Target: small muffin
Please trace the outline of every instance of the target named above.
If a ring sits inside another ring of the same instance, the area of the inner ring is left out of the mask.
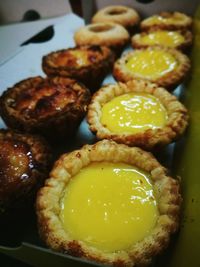
[[[9,128],[17,129],[25,132],[42,134],[44,136],[53,143],[67,141],[75,132],[86,112],[88,104],[90,100],[90,94],[88,88],[72,79],[59,77],[48,78],[44,78],[37,76],[39,77],[34,77],[21,81],[5,91],[0,98],[0,112],[3,120]]]
[[[131,41],[133,48],[139,49],[141,48],[145,48],[153,46],[165,47],[174,48],[179,50],[186,51],[192,44],[192,33],[189,31],[177,31],[157,30],[152,30],[154,31],[147,32],[143,32],[139,34],[135,34],[132,38]]]
[[[182,30],[191,29],[192,27],[192,18],[187,15],[183,13],[177,12],[161,12],[160,14],[149,17],[145,19],[141,22],[140,27],[142,31],[147,31],[153,28],[156,29],[175,30]]]
[[[51,155],[49,147],[46,143],[41,137],[28,134],[23,134],[9,130],[5,130],[1,129],[0,132],[0,201],[0,213],[1,213],[18,206],[25,201],[29,200],[38,188],[42,186],[45,178],[47,178],[48,173],[51,161]]]
[[[59,51],[53,52],[43,57],[42,63],[42,67],[45,73],[50,76],[57,76],[70,77],[80,81],[86,85],[91,91],[95,91],[100,85],[106,74],[112,71],[112,67],[114,62],[114,54],[108,47],[104,46],[80,46]]]
[[[104,140],[93,145],[87,145],[80,149],[64,155],[57,161],[45,185],[38,193],[36,204],[39,231],[42,238],[51,249],[107,265],[124,267],[131,266],[145,266],[151,263],[152,258],[161,252],[168,245],[171,235],[178,229],[181,200],[178,181],[168,176],[165,168],[160,165],[153,155],[138,148],[133,148],[107,140]]]
[[[122,26],[118,24],[109,22],[102,22],[100,23],[96,23],[90,24],[80,28],[80,29],[75,32],[74,39],[76,44],[79,45],[101,45],[110,47],[115,53],[117,57],[118,56],[119,56],[125,46],[126,46],[130,39],[130,36],[127,30]]]
[[[190,69],[190,61],[188,57],[177,50],[176,49],[156,47],[150,47],[146,49],[136,49],[133,51],[128,52],[115,62],[113,70],[113,74],[115,78],[119,81],[126,82],[130,80],[135,78],[142,79],[157,83],[158,85],[166,88],[169,90],[175,89],[177,85],[181,83],[187,75]]]
[[[132,80],[125,84],[120,83],[107,85],[103,87],[93,95],[92,100],[88,108],[88,113],[87,118],[89,125],[91,131],[96,134],[98,139],[111,139],[119,143],[123,143],[130,146],[137,146],[148,150],[157,149],[172,142],[181,136],[184,132],[188,124],[188,113],[185,107],[178,101],[176,97],[172,95],[163,88],[159,87],[155,84],[141,80]]]
[[[117,23],[121,25],[126,28],[129,32],[133,32],[133,30],[138,23],[139,23],[140,19],[139,15],[135,9],[126,6],[116,5],[110,5],[112,6],[107,6],[101,9],[94,15],[92,19],[92,23],[107,22],[112,22]]]

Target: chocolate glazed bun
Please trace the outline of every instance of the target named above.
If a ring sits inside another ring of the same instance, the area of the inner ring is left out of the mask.
[[[74,134],[81,121],[85,115],[90,98],[90,92],[85,86],[72,79],[59,77],[48,78],[44,78],[37,76],[39,77],[33,77],[22,81],[18,83],[11,88],[7,89],[0,98],[0,112],[3,119],[7,126],[11,128],[20,130],[24,132],[41,134],[47,138],[51,143],[57,143],[69,140]]]
[[[50,166],[52,161],[51,152],[49,147],[44,139],[38,136],[28,134],[24,134],[8,130],[1,129],[0,132],[0,197],[0,214],[19,206],[23,203],[32,198],[35,194],[38,188],[42,186],[44,181],[48,174]]]

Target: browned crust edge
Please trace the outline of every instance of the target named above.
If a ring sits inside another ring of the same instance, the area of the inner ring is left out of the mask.
[[[163,88],[159,87],[155,84],[141,80],[132,80],[124,84],[122,83],[106,85],[103,87],[93,95],[91,102],[88,108],[87,118],[89,125],[91,131],[96,134],[98,139],[110,139],[115,141],[119,143],[123,143],[130,146],[138,146],[149,150],[161,147],[170,143],[174,141],[180,137],[184,132],[188,124],[188,113],[186,108],[178,101],[176,97],[172,95]],[[117,134],[112,132],[101,124],[100,117],[101,119],[101,108],[105,103],[109,101],[114,97],[129,92],[145,92],[153,95],[159,99],[166,109],[168,114],[168,119],[165,126],[163,128],[155,129],[149,129],[141,133],[131,134]]]
[[[116,5],[110,5],[112,6],[107,6],[98,11],[92,18],[92,23],[105,22],[112,22],[120,24],[126,28],[129,32],[129,29],[138,24],[140,20],[140,17],[138,13],[135,9],[126,6]]]
[[[42,238],[46,243],[50,247],[54,250],[62,252],[101,263],[113,266],[145,266],[150,263],[151,259],[160,252],[167,246],[170,239],[170,235],[176,231],[179,224],[179,217],[181,198],[179,191],[179,182],[168,176],[167,172],[150,153],[144,151],[139,148],[133,148],[107,140],[104,140],[93,145],[86,145],[81,149],[68,154],[63,155],[56,163],[45,185],[38,193],[36,205],[39,231]],[[158,207],[160,215],[158,219],[157,224],[150,234],[143,240],[133,245],[129,249],[122,251],[117,251],[113,253],[107,253],[88,245],[81,241],[71,239],[69,233],[64,230],[59,216],[60,210],[60,200],[67,184],[70,180],[79,170],[93,161],[102,162],[100,161],[124,162],[132,165],[151,173],[153,186],[156,193]]]
[[[59,142],[59,138],[64,139],[72,135],[80,123],[87,111],[87,106],[90,100],[90,93],[88,89],[82,84],[76,81],[69,78],[60,77],[56,76],[51,78],[43,78],[39,76],[35,76],[21,81],[16,84],[12,87],[3,92],[2,96],[0,98],[0,113],[2,118],[8,127],[21,131],[29,133],[40,134],[46,137],[49,141],[54,142]],[[46,118],[40,118],[26,119],[26,116],[19,116],[15,109],[9,106],[9,100],[7,104],[7,100],[10,98],[15,98],[20,92],[24,92],[27,88],[33,88],[39,84],[46,80],[46,79],[56,84],[63,83],[71,82],[79,88],[73,90],[80,90],[80,92],[77,99],[76,104],[70,105],[50,116]]]
[[[93,91],[98,88],[98,87],[107,73],[111,72],[115,57],[113,52],[108,47],[104,46],[98,46],[92,45],[94,46],[80,46],[72,48],[56,51],[44,56],[42,59],[42,67],[44,72],[49,76],[57,76],[70,77],[78,80],[83,83],[87,86]],[[89,51],[99,52],[99,57],[97,61],[85,66],[81,66],[73,67],[69,65],[63,66],[56,65],[53,61],[58,55],[61,55],[67,51],[73,51],[82,50],[86,52]]]
[[[131,44],[133,48],[138,49],[142,49],[154,46],[163,47],[168,47],[168,45],[157,44],[153,45],[144,44],[140,41],[140,37],[142,37],[149,34],[150,33],[158,31],[160,31],[160,29],[154,30],[156,29],[146,32],[142,32],[139,34],[135,34],[131,39]],[[184,41],[182,44],[177,45],[174,49],[179,49],[177,50],[185,51],[190,47],[191,47],[193,40],[193,36],[191,32],[187,30],[185,31],[176,31],[178,32],[183,36],[185,40]]]
[[[154,29],[173,30],[187,30],[185,29],[191,30],[193,21],[192,18],[185,14],[180,12],[162,12],[159,14],[158,15],[165,18],[175,17],[177,16],[181,16],[183,17],[183,21],[178,23],[179,24],[175,23],[167,24],[161,22],[157,23],[150,23],[146,20],[148,20],[148,18],[141,21],[140,26],[141,31],[148,31]]]
[[[102,22],[100,23],[95,23],[84,26],[77,30],[74,35],[74,38],[76,45],[101,45],[110,47],[118,56],[124,47],[130,40],[130,36],[127,30],[121,25],[115,23],[107,22],[106,23]],[[101,29],[101,30],[98,31],[98,29]]]
[[[155,47],[147,47],[149,48],[135,50],[128,52],[115,62],[113,69],[113,75],[115,79],[122,82],[126,82],[133,79],[142,79],[156,83],[156,84],[169,90],[170,91],[175,89],[178,84],[182,83],[189,71],[191,66],[190,59],[184,54],[176,49]],[[146,78],[141,75],[140,76],[135,74],[127,69],[125,65],[128,60],[135,52],[139,51],[140,50],[147,50],[151,51],[156,50],[163,51],[169,53],[177,60],[178,64],[178,65],[175,69],[156,79],[154,79]]]

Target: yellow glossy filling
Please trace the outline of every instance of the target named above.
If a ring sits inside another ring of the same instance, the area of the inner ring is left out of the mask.
[[[146,23],[148,20],[148,23],[153,24],[165,23],[166,24],[175,24],[180,22],[183,21],[183,17],[181,16],[166,17],[158,16],[160,15],[156,15],[151,17],[147,19],[146,18]]]
[[[99,163],[93,163],[81,170],[69,183],[62,201],[61,219],[64,227],[73,239],[83,241],[92,246],[108,252],[112,252],[125,249],[142,239],[149,234],[155,225],[158,217],[157,205],[152,186],[150,175],[139,170],[127,164],[121,163],[116,163],[103,162]]]
[[[163,105],[157,98],[152,95],[144,93],[135,93],[134,92],[130,93],[124,94],[114,98],[103,106],[102,109],[101,123],[112,132],[119,133],[135,133],[142,132],[150,128],[153,129],[160,128],[164,126],[166,122],[167,118],[167,112]]]
[[[136,50],[138,51],[133,52],[132,56],[129,58],[127,63],[126,64],[126,68],[131,72],[136,75],[144,78],[144,77],[152,80],[157,79],[172,71],[177,67],[178,63],[174,56],[168,52],[160,50]]]
[[[162,45],[171,47],[175,47],[181,44],[185,41],[184,36],[179,33],[180,32],[170,31],[158,31],[147,34],[146,34],[140,37],[140,42],[147,45]]]

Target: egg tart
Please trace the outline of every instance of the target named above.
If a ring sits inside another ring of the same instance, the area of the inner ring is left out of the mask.
[[[135,147],[131,147],[106,140],[104,140],[93,145],[86,145],[82,148],[60,157],[56,163],[45,185],[38,193],[36,205],[39,233],[48,246],[54,250],[62,252],[103,264],[114,266],[145,266],[149,264],[154,256],[158,254],[168,245],[171,234],[176,231],[179,223],[179,215],[181,200],[178,181],[168,176],[166,171],[151,154]]]
[[[192,18],[189,16],[183,13],[177,12],[161,12],[160,14],[149,17],[141,21],[140,27],[142,31],[146,31],[152,29],[152,28],[156,29],[175,30],[191,29],[192,27]]]
[[[61,50],[51,53],[43,57],[42,63],[42,67],[45,73],[49,76],[57,76],[70,77],[80,81],[93,91],[99,87],[106,74],[112,71],[112,67],[114,62],[114,55],[112,51],[108,47],[104,46],[94,46],[82,46]]]
[[[0,111],[2,118],[8,127],[31,133],[38,133],[46,137],[50,142],[55,143],[68,140],[75,132],[86,112],[88,104],[90,100],[90,92],[84,85],[72,79],[60,77],[44,78],[38,76],[26,79],[16,84],[4,92],[0,98]]]
[[[113,50],[116,56],[119,56],[125,46],[126,46],[130,39],[130,36],[127,30],[122,26],[118,24],[110,22],[98,22],[100,23],[95,23],[84,26],[75,32],[74,39],[76,44],[79,45],[100,45],[107,46]]]
[[[190,60],[186,55],[175,49],[169,48],[153,47],[149,47],[145,49],[136,49],[125,54],[119,59],[115,62],[113,70],[113,74],[115,78],[119,81],[126,82],[130,80],[135,78],[147,80],[156,83],[160,86],[164,87],[170,90],[174,89],[177,85],[181,83],[187,75],[190,68]]]
[[[131,40],[132,46],[137,49],[150,47],[153,46],[168,47],[173,48],[184,51],[191,46],[192,42],[192,33],[189,31],[176,31],[158,30],[154,30],[149,32],[144,32],[137,34],[134,35]]]
[[[45,178],[47,178],[48,173],[51,161],[51,152],[45,140],[38,136],[16,132],[10,130],[0,129],[0,215],[15,207],[19,207],[21,203],[30,199],[37,189],[42,186]]]
[[[141,80],[131,80],[125,84],[121,83],[115,84],[110,84],[103,87],[93,95],[92,100],[88,108],[87,118],[91,131],[96,134],[98,139],[111,139],[119,143],[123,143],[130,146],[136,146],[144,148],[148,150],[152,149],[159,148],[172,142],[182,135],[186,128],[188,123],[188,114],[186,109],[176,98],[163,88],[159,87],[155,84]]]
[[[127,6],[115,5],[110,5],[112,6],[107,6],[99,10],[92,18],[92,23],[107,22],[113,22],[121,25],[126,28],[129,32],[132,32],[136,25],[138,25],[139,21],[140,21],[140,17],[137,11],[134,9]]]

